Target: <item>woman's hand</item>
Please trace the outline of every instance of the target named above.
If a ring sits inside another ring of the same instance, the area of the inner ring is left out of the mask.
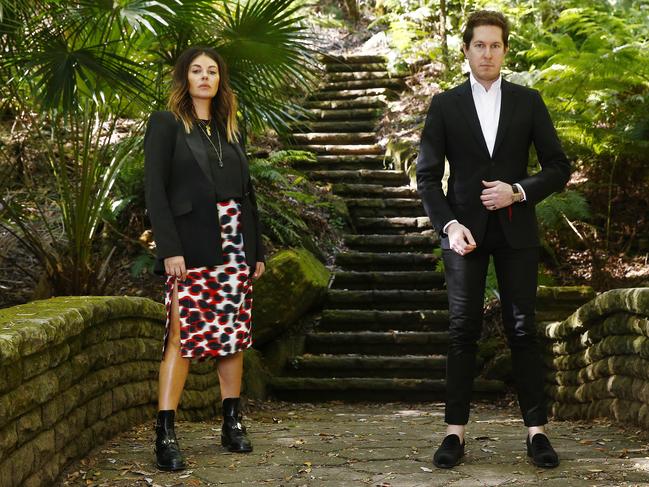
[[[164,265],[166,274],[174,277],[183,281],[186,279],[186,270],[185,261],[183,256],[172,256],[164,259]]]
[[[257,262],[256,264],[255,271],[253,274],[252,278],[254,279],[258,279],[265,271],[265,263],[261,262]]]

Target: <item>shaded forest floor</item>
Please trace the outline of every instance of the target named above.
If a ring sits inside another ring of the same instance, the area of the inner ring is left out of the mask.
[[[540,469],[532,465],[525,452],[525,431],[516,402],[512,397],[494,402],[475,402],[466,437],[467,448],[462,463],[454,469],[436,469],[431,459],[443,435],[443,405],[439,403],[416,404],[410,403],[369,404],[256,402],[250,404],[244,420],[254,446],[254,452],[245,455],[228,453],[218,445],[220,418],[202,422],[179,422],[176,428],[179,442],[188,462],[188,469],[180,472],[159,472],[153,464],[153,420],[129,429],[91,451],[85,458],[69,467],[62,475],[61,486],[118,486],[122,487],[175,485],[198,486],[222,485],[333,486],[339,485],[404,486],[458,485],[473,487],[505,485],[588,486],[597,485],[644,486],[648,469],[649,435],[633,426],[619,426],[606,420],[584,421],[552,421],[549,426],[549,434],[562,461],[557,469]]]

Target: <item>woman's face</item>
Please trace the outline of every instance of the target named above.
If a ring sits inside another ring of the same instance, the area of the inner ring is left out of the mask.
[[[217,95],[220,77],[218,66],[215,60],[204,54],[202,54],[193,59],[190,65],[188,75],[189,93],[192,98],[199,98],[210,99]]]

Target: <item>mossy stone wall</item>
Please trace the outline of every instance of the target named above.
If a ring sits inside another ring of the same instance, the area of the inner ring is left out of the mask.
[[[536,311],[536,325],[543,327],[545,323],[565,319],[582,305],[595,297],[595,291],[589,286],[539,286],[537,290]],[[481,369],[480,374],[483,378],[493,380],[501,380],[508,383],[513,383],[512,370],[511,352],[504,336],[492,336],[479,342],[478,355],[478,365]]]
[[[649,287],[608,291],[598,296],[580,308],[565,320],[545,324],[541,330],[544,339],[544,357],[549,370],[546,380],[546,390],[551,402],[551,409],[555,417],[562,419],[587,419],[602,417],[639,425],[649,429]]]
[[[52,485],[67,464],[131,425],[154,420],[157,407],[157,382],[165,320],[164,306],[145,298],[129,297],[59,297],[0,310],[0,487]],[[253,332],[256,347],[260,343],[270,345],[284,332],[300,332],[293,326],[306,311],[322,302],[329,278],[327,269],[306,250],[288,250],[279,253],[269,260],[267,273],[256,283]],[[217,373],[213,361],[192,364],[179,407],[180,419],[199,420],[215,416],[220,403]],[[243,387],[247,397],[263,397],[269,377],[264,355],[257,349],[245,350]],[[276,367],[277,357],[269,361]]]
[[[131,297],[60,297],[0,310],[0,486],[33,485],[51,485],[68,462],[127,427],[155,417],[157,394],[157,379],[165,317],[163,306],[148,299]],[[180,417],[200,419],[215,415],[218,402],[218,381],[212,365],[207,362],[193,366],[180,407]]]

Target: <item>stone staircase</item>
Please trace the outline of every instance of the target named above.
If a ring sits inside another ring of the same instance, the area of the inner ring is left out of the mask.
[[[349,56],[326,61],[326,76],[319,91],[311,95],[305,106],[312,116],[297,127],[292,137],[293,148],[317,153],[317,162],[300,167],[313,179],[332,186],[332,192],[345,198],[356,232],[345,236],[346,250],[335,257],[335,273],[319,323],[306,337],[303,355],[294,358],[283,376],[274,378],[271,386],[274,397],[287,400],[440,400],[444,398],[445,357],[448,341],[447,297],[442,274],[434,271],[438,257],[431,252],[439,243],[416,193],[404,172],[387,169],[382,150],[376,139],[376,123],[388,100],[395,99],[403,85],[402,79],[388,77],[384,58],[376,56]],[[475,381],[476,395],[500,393],[504,385],[496,381]]]

